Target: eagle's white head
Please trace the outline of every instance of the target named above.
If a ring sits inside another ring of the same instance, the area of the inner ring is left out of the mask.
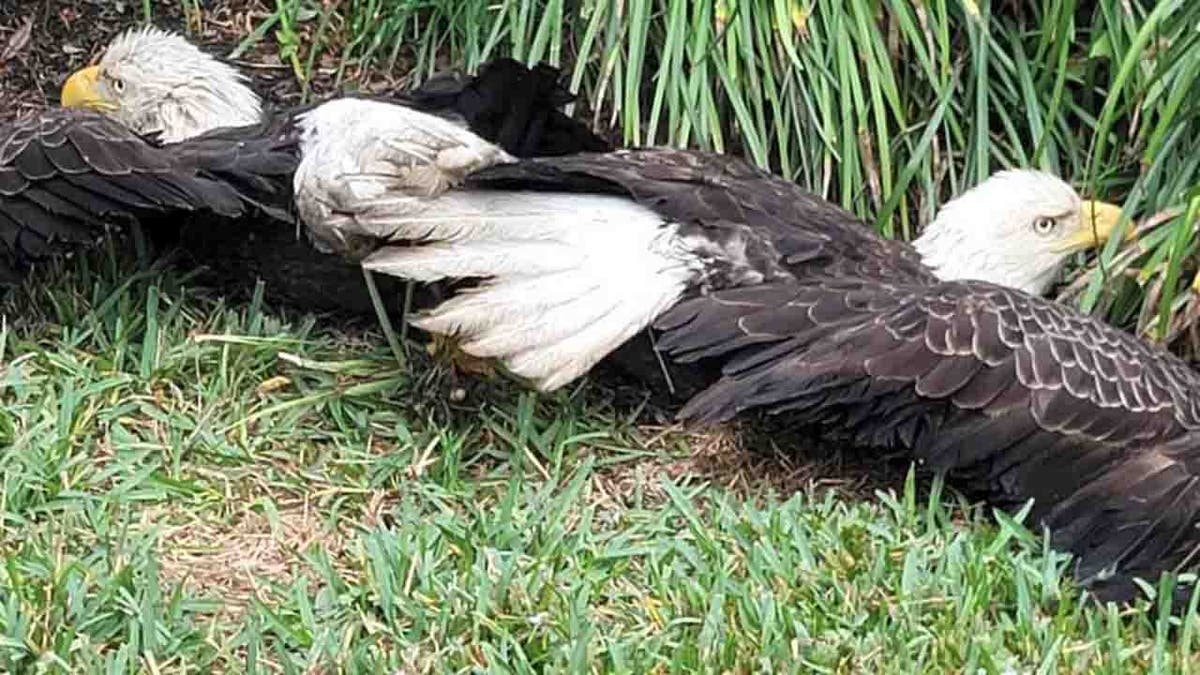
[[[177,142],[216,128],[252,124],[261,120],[262,106],[259,97],[247,86],[245,77],[232,67],[207,54],[181,36],[152,27],[129,30],[114,39],[96,64],[77,71],[68,78],[62,89],[61,102],[64,107],[90,108],[111,115],[139,134],[158,133],[163,142]]]
[[[1074,189],[1056,176],[1033,170],[1001,171],[946,204],[914,244],[926,264],[942,279],[977,279],[1019,289],[1032,294],[1043,295],[1057,277],[1071,253],[1101,244],[1113,233],[1121,213],[1120,207],[1102,202],[1082,200]]]

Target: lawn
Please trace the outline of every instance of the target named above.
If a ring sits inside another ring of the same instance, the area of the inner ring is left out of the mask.
[[[883,669],[1012,672],[1160,667],[1188,660],[1193,620],[1171,640],[1166,618],[1137,609],[1090,608],[1059,574],[1065,562],[1019,525],[965,506],[936,487],[925,497],[901,474],[875,494],[836,482],[864,482],[863,469],[802,468],[736,443],[738,433],[692,434],[656,423],[601,382],[541,400],[510,385],[481,383],[462,391],[414,348],[409,366],[400,370],[379,334],[318,317],[278,311],[253,300],[233,304],[188,286],[185,275],[100,254],[35,279],[9,305],[2,339],[4,409],[0,416],[4,561],[0,655],[7,670],[184,672],[239,671],[613,670],[618,672],[785,669],[869,672]]]
[[[671,423],[670,408],[612,375],[599,375],[562,393],[539,397],[512,383],[450,374],[413,342],[399,364],[375,322],[279,307],[263,287],[223,296],[186,269],[115,244],[41,270],[0,305],[0,670],[11,672],[989,672],[1178,672],[1194,665],[1195,606],[1184,621],[1139,604],[1099,607],[1082,597],[1063,572],[1068,562],[1015,520],[970,503],[926,475],[747,422],[729,428],[690,430]],[[1137,247],[1074,270],[1071,300],[1191,355],[1190,323],[1200,108],[1193,84],[1200,68],[1195,5],[1120,3],[1091,12],[1052,0],[1013,17],[971,3],[848,2],[844,14],[789,1],[747,3],[628,0],[624,3],[495,3],[216,3],[184,2],[129,6],[125,16],[184,26],[260,64],[256,79],[298,98],[349,86],[382,91],[441,64],[473,64],[498,52],[561,61],[584,93],[583,109],[620,141],[688,144],[745,153],[869,216],[886,232],[904,237],[938,200],[990,167],[1035,163],[1128,198],[1139,216],[1163,210],[1163,224]],[[1040,22],[1062,31],[1053,39],[1027,28]]]

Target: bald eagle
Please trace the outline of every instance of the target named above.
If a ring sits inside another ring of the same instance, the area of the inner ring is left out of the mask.
[[[938,279],[977,278],[1039,294],[1048,289],[1070,254],[1105,240],[1119,223],[1119,207],[1080,199],[1073,189],[1055,176],[1035,171],[1003,171],[947,204],[914,245],[883,239],[847,211],[735,158],[683,150],[649,149],[495,163],[466,176],[465,189],[449,190],[435,200],[396,192],[365,199],[340,214],[315,214],[314,236],[336,251],[362,258],[365,267],[381,273],[422,280],[486,277],[488,282],[414,320],[415,325],[435,333],[456,333],[469,353],[497,359],[542,390],[552,390],[575,379],[681,299],[729,288],[753,287],[816,274],[930,282]],[[307,194],[322,193],[315,184]]]
[[[570,100],[554,68],[529,68],[508,59],[487,64],[476,78],[441,76],[392,101],[351,98],[289,111],[268,111],[240,73],[175,34],[151,27],[124,32],[109,44],[97,63],[70,75],[62,89],[62,108],[0,127],[0,279],[17,282],[31,263],[90,242],[112,226],[137,221],[154,237],[177,244],[181,237],[193,257],[235,275],[247,263],[273,283],[302,290],[305,304],[345,306],[349,299],[342,291],[353,289],[364,295],[359,267],[313,250],[305,238],[297,236],[292,182],[308,148],[327,140],[319,159],[348,174],[369,170],[369,157],[355,155],[356,147],[336,141],[345,129],[358,126],[360,136],[375,133],[362,125],[394,116],[401,123],[415,115],[436,121],[437,132],[464,139],[489,138],[503,155],[519,156],[606,149],[608,144],[557,109]],[[341,118],[320,140],[300,122],[307,115],[324,115],[328,104]],[[180,215],[199,214],[194,227],[185,227]]]
[[[426,331],[457,336],[467,353],[496,359],[541,390],[554,390],[576,379],[632,336],[649,328],[665,361],[697,367],[706,379],[680,412],[682,419],[718,422],[755,409],[780,414],[799,425],[834,430],[867,448],[899,449],[1006,509],[1033,501],[1032,521],[1049,529],[1054,546],[1074,554],[1074,574],[1099,599],[1129,600],[1137,594],[1133,578],[1192,568],[1200,545],[1200,377],[1173,355],[1042,296],[1071,252],[1094,245],[1114,233],[1120,208],[1084,200],[1055,176],[1033,171],[1002,171],[946,204],[913,245],[885,240],[843,210],[735,158],[661,148],[506,161],[479,168],[435,198],[376,193],[314,232],[328,245],[361,258],[367,268],[402,278],[483,280],[411,320]]]

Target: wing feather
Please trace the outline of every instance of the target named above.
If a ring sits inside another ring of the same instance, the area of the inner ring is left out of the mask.
[[[1193,459],[1200,441],[1200,422],[1191,403],[1200,387],[1200,376],[1172,355],[1049,301],[979,282],[948,282],[924,286],[841,279],[768,294],[760,290],[753,305],[724,304],[720,292],[671,317],[662,344],[683,347],[702,342],[712,354],[722,345],[740,346],[737,329],[743,322],[731,308],[745,310],[747,319],[769,312],[792,330],[791,337],[725,371],[722,379],[687,403],[681,415],[696,420],[720,420],[753,408],[789,412],[799,423],[842,425],[863,441],[886,447],[902,446],[935,469],[949,473],[998,504],[1016,507],[1032,498],[1035,521],[1050,529],[1053,544],[1077,555],[1077,576],[1104,598],[1125,599],[1136,593],[1133,576],[1153,576],[1193,560],[1200,549],[1200,460]],[[810,311],[846,297],[848,284],[857,286],[858,300],[844,303],[842,313]],[[682,335],[694,329],[708,331],[721,342]],[[837,331],[821,331],[820,325],[841,321]],[[717,311],[726,324],[711,321]]]
[[[37,117],[15,121],[0,128],[0,242],[4,268],[14,273],[28,264],[68,246],[93,241],[111,225],[194,211],[205,211],[232,219],[269,206],[261,196],[268,186],[274,186],[274,206],[290,200],[289,177],[295,165],[295,139],[283,134],[266,134],[259,126],[224,131],[164,148],[129,131],[116,122],[99,114],[75,110],[51,110]],[[234,166],[239,184],[220,174]],[[284,218],[285,207],[274,212]],[[252,184],[257,191],[244,189]]]

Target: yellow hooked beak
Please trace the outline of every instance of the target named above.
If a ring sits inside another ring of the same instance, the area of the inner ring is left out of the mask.
[[[100,70],[98,66],[88,66],[73,73],[64,83],[61,93],[61,106],[68,108],[84,108],[103,111],[113,110],[116,106],[104,97],[98,90],[97,85]]]
[[[1054,249],[1056,253],[1069,253],[1100,246],[1110,238],[1116,228],[1121,216],[1122,208],[1118,205],[1085,199],[1081,204],[1081,226],[1078,232],[1059,242]],[[1133,223],[1129,223],[1124,240],[1129,241],[1135,239]]]

